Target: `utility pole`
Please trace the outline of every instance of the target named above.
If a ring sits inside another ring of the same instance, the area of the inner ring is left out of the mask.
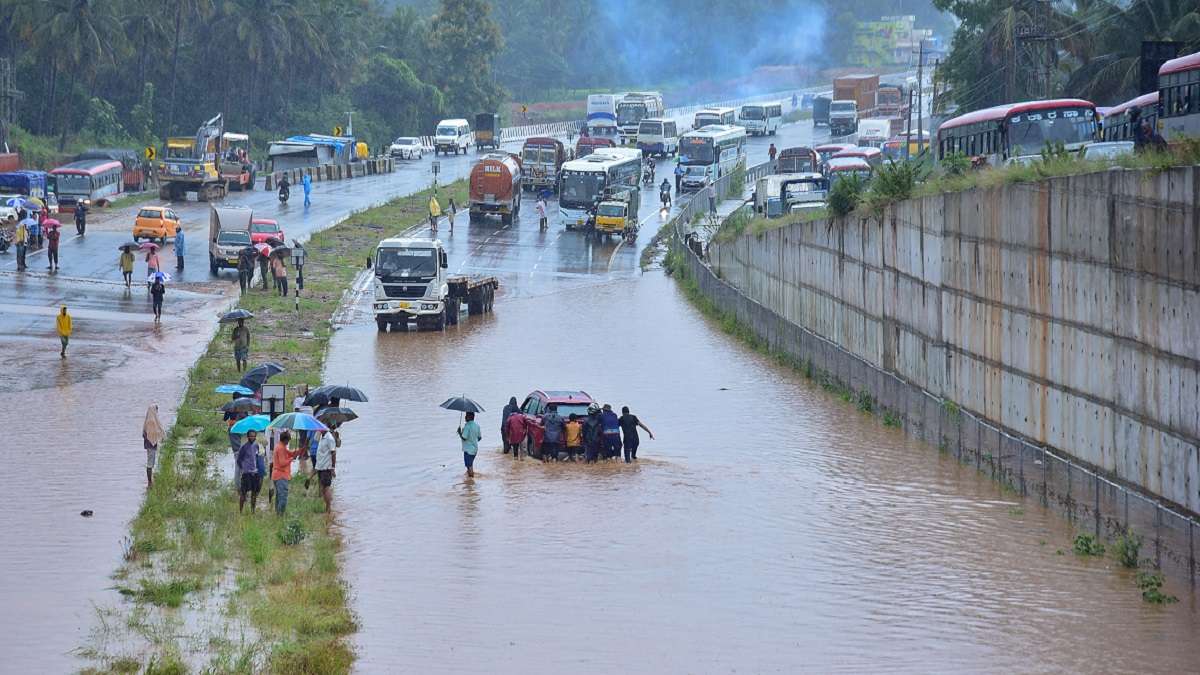
[[[923,137],[923,76],[924,54],[924,38],[922,38],[919,45],[917,86],[918,90],[917,100],[917,131],[918,147],[920,150]]]
[[[906,123],[905,136],[904,155],[906,159],[910,157],[909,149],[911,145],[912,138],[911,134],[912,130],[912,112],[914,93],[910,87],[908,94],[908,111]]]

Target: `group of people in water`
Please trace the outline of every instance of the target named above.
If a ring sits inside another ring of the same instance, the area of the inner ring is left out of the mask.
[[[571,412],[566,418],[560,415],[554,403],[548,404],[546,412],[536,422],[520,411],[514,396],[502,412],[501,435],[504,440],[504,453],[512,453],[514,459],[519,459],[523,444],[529,439],[528,447],[537,452],[543,461],[575,461],[581,457],[590,464],[602,459],[617,460],[624,454],[624,461],[628,463],[635,461],[640,443],[639,429],[644,430],[652,440],[654,434],[626,405],[619,417],[608,403],[601,406],[594,403],[589,406],[586,416]],[[535,447],[533,424],[538,425],[542,430],[540,447]]]

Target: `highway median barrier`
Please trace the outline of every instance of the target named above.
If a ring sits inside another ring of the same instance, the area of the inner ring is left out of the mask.
[[[269,172],[265,174],[265,190],[275,190],[285,174],[293,187],[300,185],[304,175],[309,175],[314,182],[333,180],[342,180],[371,175],[376,175],[393,172],[395,168],[395,162],[392,158],[380,156],[361,160],[348,164],[326,165],[315,167],[298,168]]]

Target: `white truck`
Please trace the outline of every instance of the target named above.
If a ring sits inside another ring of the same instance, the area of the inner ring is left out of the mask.
[[[239,255],[242,250],[252,245],[250,234],[250,229],[253,213],[250,208],[242,206],[229,206],[212,204],[210,208],[209,260],[211,273],[215,275],[223,268],[237,269]]]
[[[856,133],[858,128],[858,106],[855,100],[835,100],[830,103],[829,122],[831,136],[845,136]]]
[[[408,331],[409,321],[415,322],[418,329],[442,330],[445,326],[457,324],[461,307],[464,303],[471,316],[491,312],[498,281],[495,277],[470,277],[447,274],[448,256],[440,240],[394,237],[380,241],[373,258],[374,278],[374,294],[373,311],[379,331]]]

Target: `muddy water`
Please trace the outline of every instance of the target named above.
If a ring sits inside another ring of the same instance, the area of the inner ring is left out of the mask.
[[[1188,671],[1200,655],[1200,616],[1188,587],[1173,586],[1182,602],[1165,608],[1143,604],[1130,578],[1106,560],[1081,560],[1070,553],[1071,527],[1030,502],[1001,494],[994,483],[854,409],[727,338],[693,313],[670,280],[653,271],[645,276],[522,292],[520,279],[505,279],[513,293],[499,300],[493,316],[438,334],[380,335],[365,321],[336,335],[328,372],[369,392],[373,401],[355,406],[362,418],[346,428],[334,498],[346,544],[344,561],[362,631],[355,637],[361,672],[609,672],[986,671]],[[606,403],[631,406],[658,437],[643,440],[640,463],[591,466],[515,462],[499,452],[498,412],[509,396],[522,397],[533,388],[583,388]],[[435,406],[443,397],[464,392],[486,404],[476,479],[465,480],[454,429],[458,417]]]
[[[20,280],[15,286],[24,298],[38,297],[46,306],[0,304],[0,409],[5,411],[3,462],[6,476],[0,518],[0,652],[4,657],[0,672],[69,672],[84,665],[72,654],[101,623],[96,608],[120,604],[111,574],[121,558],[129,521],[144,497],[145,455],[140,436],[147,405],[158,402],[162,423],[170,425],[186,382],[178,375],[199,357],[225,300],[217,287],[169,291],[161,324],[154,324],[144,286],[127,292],[121,285],[43,277]],[[61,359],[54,329],[54,307],[66,297],[75,318],[67,360]],[[84,508],[93,511],[93,517],[80,517]]]

